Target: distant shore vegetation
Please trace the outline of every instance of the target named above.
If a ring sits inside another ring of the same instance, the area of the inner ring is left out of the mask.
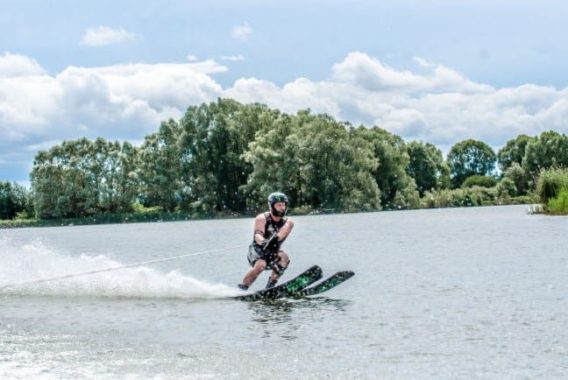
[[[289,195],[293,213],[354,212],[424,208],[538,203],[542,212],[553,214],[568,214],[568,136],[550,130],[535,137],[520,135],[510,140],[497,153],[485,142],[469,139],[454,144],[445,158],[441,150],[429,142],[405,140],[379,127],[355,126],[323,114],[313,114],[307,109],[291,115],[258,103],[242,104],[230,99],[219,99],[214,102],[189,107],[182,119],[163,121],[155,133],[147,135],[139,147],[126,142],[82,139],[63,142],[37,154],[30,175],[31,185],[29,189],[15,183],[0,180],[0,227],[195,219],[252,215],[266,208],[266,195],[276,189]]]

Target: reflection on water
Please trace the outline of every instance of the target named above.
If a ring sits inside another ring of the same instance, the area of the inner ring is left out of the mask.
[[[346,300],[323,297],[314,297],[295,300],[288,299],[268,300],[253,302],[249,303],[249,308],[253,313],[251,320],[258,323],[258,327],[262,332],[262,337],[266,338],[277,336],[287,340],[298,339],[300,328],[307,321],[318,323],[323,323],[327,318],[345,314],[351,302]]]

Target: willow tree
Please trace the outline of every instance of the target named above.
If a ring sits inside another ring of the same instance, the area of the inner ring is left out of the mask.
[[[406,170],[409,175],[415,180],[418,191],[421,197],[427,191],[448,187],[449,185],[449,168],[445,162],[441,151],[432,144],[416,141],[412,141],[406,145],[409,158],[409,162]]]
[[[162,122],[158,132],[148,135],[140,148],[138,168],[138,174],[140,181],[140,200],[146,207],[158,206],[167,211],[173,211],[181,202],[186,192],[182,176],[182,157],[178,144],[181,133],[181,128],[177,122],[171,119],[166,122]]]
[[[190,192],[191,209],[206,214],[212,214],[222,211],[235,211],[240,212],[246,210],[246,196],[241,189],[247,182],[248,177],[252,171],[252,166],[241,157],[248,147],[249,143],[254,140],[256,131],[272,123],[279,113],[259,104],[243,105],[231,99],[218,99],[218,101],[194,107],[189,107],[181,122],[182,133],[178,142],[180,151],[184,159],[182,163],[183,178]]]
[[[32,191],[34,198],[34,207],[37,215],[42,218],[52,218],[81,217],[106,212],[130,211],[137,192],[137,186],[135,172],[135,161],[136,149],[129,143],[108,142],[101,138],[93,141],[84,138],[74,141],[65,141],[47,151],[41,151],[35,156],[31,177]]]
[[[515,163],[522,166],[523,160],[525,156],[526,147],[530,142],[535,141],[535,138],[522,134],[515,138],[508,141],[507,142],[504,147],[500,149],[497,153],[497,157],[500,168],[503,173],[509,168]]]
[[[138,195],[137,159],[138,149],[128,142],[121,143],[117,141],[112,142],[99,138],[95,140],[90,149],[91,154],[83,156],[87,167],[83,169],[92,180],[88,182],[93,186],[97,195],[95,208],[97,212],[127,212],[132,211],[133,205]]]
[[[247,182],[240,188],[247,197],[248,208],[257,211],[266,206],[266,196],[276,190],[286,193],[292,204],[296,207],[308,204],[304,194],[305,188],[302,170],[303,162],[298,154],[301,143],[299,135],[296,133],[298,128],[297,119],[286,114],[282,114],[270,124],[266,125],[257,132],[255,140],[250,143],[248,148],[242,155],[243,160],[251,165],[252,169]]]
[[[46,151],[40,151],[35,157],[31,177],[31,183],[34,196],[34,207],[38,216],[45,219],[53,218],[78,217],[96,213],[96,207],[98,195],[96,184],[97,173],[87,173],[88,166],[84,157],[91,156],[90,148],[93,143],[85,138],[75,141],[64,141],[61,145],[57,145]]]
[[[372,172],[375,180],[381,192],[381,204],[386,208],[413,208],[418,206],[419,198],[414,179],[407,174],[406,170],[409,163],[409,158],[404,141],[398,136],[378,127],[368,128],[361,126],[352,130],[353,136],[364,139],[371,144],[373,155],[379,163]]]
[[[378,209],[380,205],[380,193],[371,174],[377,164],[369,145],[363,139],[353,138],[348,133],[347,126],[334,120],[326,115],[311,115],[309,111],[301,111],[295,116],[282,115],[272,126],[258,131],[256,139],[250,146],[244,157],[254,168],[246,188],[248,192],[256,197],[256,203],[261,205],[266,194],[274,190],[280,190],[289,194],[292,204],[297,207],[305,206],[312,208],[356,211]]]

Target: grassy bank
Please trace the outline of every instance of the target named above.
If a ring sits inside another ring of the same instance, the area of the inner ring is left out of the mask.
[[[542,212],[553,215],[568,215],[568,169],[550,169],[542,172],[537,183],[537,190],[542,206]]]
[[[436,208],[459,207],[491,206],[498,205],[504,205],[527,204],[535,203],[537,199],[534,195],[514,196],[510,196],[499,191],[498,187],[488,188],[479,186],[475,186],[470,188],[460,188],[451,190],[447,189],[430,192],[426,192],[424,196],[421,200],[420,208]]]

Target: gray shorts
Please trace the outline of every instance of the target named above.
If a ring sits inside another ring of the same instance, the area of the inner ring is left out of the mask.
[[[253,243],[249,247],[247,258],[250,265],[254,266],[256,262],[260,259],[266,261],[267,265],[265,270],[269,270],[272,269],[272,265],[278,260],[278,253],[266,253],[262,251],[262,249]]]

